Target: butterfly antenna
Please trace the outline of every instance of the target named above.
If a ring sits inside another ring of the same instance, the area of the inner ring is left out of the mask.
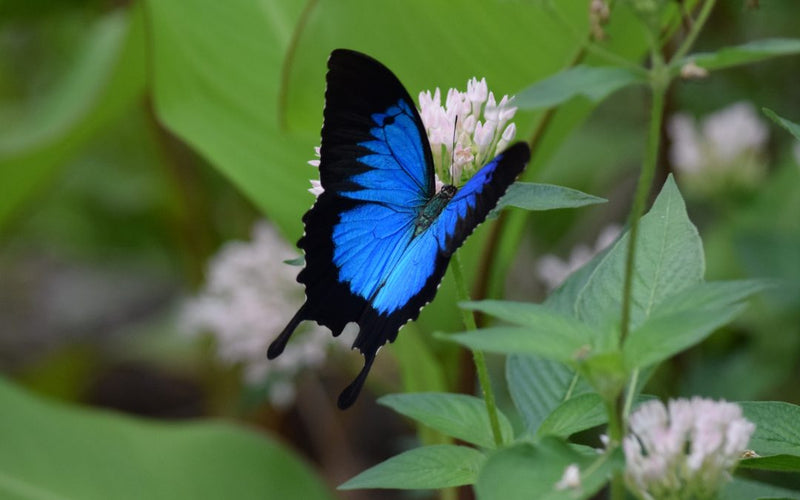
[[[455,185],[457,181],[453,177],[453,173],[454,157],[456,141],[456,134],[457,128],[458,116],[456,115],[454,122],[454,128],[451,149],[451,161],[449,170],[450,176],[451,184]]]

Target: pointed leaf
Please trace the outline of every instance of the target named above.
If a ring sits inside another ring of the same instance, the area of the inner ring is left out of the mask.
[[[724,48],[712,53],[700,53],[687,56],[677,67],[679,68],[690,61],[694,61],[698,66],[711,70],[721,69],[760,61],[775,57],[789,55],[800,54],[800,39],[780,39],[776,38],[753,41],[742,45]]]
[[[618,67],[596,67],[579,65],[544,79],[523,90],[517,96],[514,104],[521,109],[532,110],[553,107],[576,97],[581,96],[595,103],[600,102],[613,92],[630,85],[645,82],[644,78],[627,69]]]
[[[382,404],[391,408],[397,412],[420,422],[447,435],[469,443],[488,448],[494,448],[495,444],[485,403],[482,399],[469,395],[445,393],[412,393],[410,394],[395,394],[382,397],[377,401]],[[505,441],[510,441],[513,436],[511,424],[502,412],[498,412],[501,430]]]
[[[492,213],[495,213],[507,206],[511,206],[531,211],[537,211],[568,208],[575,208],[593,204],[608,202],[605,199],[581,192],[581,191],[565,187],[553,185],[522,182],[516,182],[510,186],[507,192],[499,201]]]
[[[485,460],[485,456],[476,449],[463,446],[447,445],[433,445],[410,450],[389,459],[363,472],[338,487],[343,490],[374,488],[409,489],[437,489],[472,484],[476,481],[478,472]]]
[[[510,393],[515,405],[527,424],[528,433],[534,433],[550,413],[563,402],[571,397],[591,391],[591,389],[583,379],[578,379],[574,371],[562,363],[536,356],[520,355],[510,355],[506,363],[506,377]]]
[[[537,444],[523,443],[498,451],[490,456],[480,473],[476,486],[477,497],[481,500],[527,500],[531,499],[544,500],[570,500],[590,498],[606,483],[613,469],[619,465],[618,459],[595,454],[583,455],[558,439],[547,437]],[[554,485],[562,478],[566,467],[576,463],[580,468],[581,489],[577,491],[571,489],[557,490]]]
[[[763,112],[772,120],[776,123],[784,128],[788,131],[800,142],[800,125],[799,125],[781,117],[771,110],[763,107]]]
[[[724,308],[681,311],[648,318],[645,323],[631,332],[624,345],[623,350],[626,366],[630,369],[643,368],[664,360],[702,341],[716,329],[729,322],[745,308],[741,305]]]
[[[695,227],[688,218],[684,202],[671,175],[650,210],[640,222],[631,301],[631,326],[635,328],[650,314],[655,306],[669,296],[700,282],[703,277],[705,265],[701,240]],[[619,323],[622,289],[629,235],[627,231],[603,257],[579,294],[576,304],[579,318],[586,323],[599,326]]]

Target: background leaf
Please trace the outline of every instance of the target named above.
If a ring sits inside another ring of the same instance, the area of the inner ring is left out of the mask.
[[[100,19],[87,31],[73,67],[49,92],[32,103],[29,112],[0,134],[0,229],[4,226],[14,211],[48,180],[65,161],[80,150],[101,129],[133,105],[136,99],[143,94],[145,86],[144,32],[141,9],[133,8],[129,12],[118,10]]]
[[[645,83],[645,79],[636,73],[622,67],[596,67],[579,65],[539,81],[519,92],[514,103],[522,109],[534,110],[556,106],[579,96],[590,100],[595,103],[599,103],[614,92],[622,88],[635,83]]]
[[[714,70],[761,61],[771,58],[781,56],[800,54],[800,39],[766,39],[749,42],[740,46],[725,47],[713,53],[699,53],[688,56],[676,66],[682,66],[690,61],[694,61],[697,65],[710,70]]]
[[[283,447],[264,436],[223,423],[166,424],[134,419],[110,413],[68,407],[62,404],[33,397],[0,378],[0,400],[4,409],[0,417],[0,497],[16,499],[114,500],[137,499],[262,499],[268,496],[278,498],[332,498],[309,468]]]
[[[799,125],[779,116],[773,111],[764,107],[763,111],[768,117],[776,123],[784,128],[788,131],[800,142],[800,125]]]

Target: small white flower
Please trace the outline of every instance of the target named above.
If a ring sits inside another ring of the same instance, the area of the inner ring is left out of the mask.
[[[667,130],[672,142],[669,153],[672,164],[681,173],[689,190],[702,195],[709,194],[727,187],[746,188],[754,186],[765,174],[766,164],[763,158],[768,137],[768,128],[750,102],[739,102],[709,115],[698,125],[693,117],[680,113],[675,115],[668,121]]]
[[[593,248],[581,244],[573,248],[567,261],[563,260],[556,256],[551,254],[544,255],[537,261],[536,272],[539,278],[545,285],[548,291],[555,290],[570,275],[581,267],[612,243],[619,235],[622,227],[616,224],[611,224],[603,229],[597,238]]]
[[[737,404],[694,397],[690,400],[682,399],[669,401],[667,408],[659,401],[650,401],[641,405],[630,417],[630,434],[623,440],[623,449],[626,459],[626,480],[631,490],[641,499],[650,500],[664,498],[705,500],[714,498],[724,483],[730,480],[731,473],[740,459],[755,428],[752,423],[743,418],[741,409]]]
[[[319,197],[324,191],[320,181],[315,179],[311,179],[310,182],[312,186],[308,191],[316,197]],[[320,163],[320,147],[318,146],[314,147],[315,155],[318,158],[315,160],[311,160],[306,163],[319,169]]]
[[[217,355],[223,363],[242,366],[246,383],[256,385],[267,384],[269,401],[276,406],[285,406],[294,400],[294,377],[304,369],[320,365],[323,361],[330,345],[344,345],[334,341],[326,330],[316,326],[299,334],[288,346],[281,357],[267,361],[266,354],[268,345],[286,324],[302,302],[302,295],[296,287],[297,268],[284,264],[283,260],[294,258],[295,254],[270,224],[261,222],[254,225],[252,242],[232,242],[225,245],[209,262],[206,282],[199,295],[186,301],[180,312],[179,325],[181,330],[193,335],[212,334],[215,339]]]
[[[554,488],[559,491],[568,489],[577,490],[581,489],[580,470],[577,464],[571,464],[566,467],[560,480],[555,484]]]

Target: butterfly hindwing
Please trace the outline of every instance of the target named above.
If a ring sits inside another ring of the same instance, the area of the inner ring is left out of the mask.
[[[493,207],[527,162],[529,149],[523,144],[513,146],[478,172],[442,209],[435,220],[420,226],[420,217],[425,206],[436,196],[432,156],[423,125],[411,98],[391,71],[372,58],[356,52],[340,49],[333,52],[328,62],[326,101],[320,153],[320,180],[324,191],[304,217],[305,233],[297,245],[305,251],[306,266],[297,277],[306,287],[306,301],[267,352],[270,359],[280,354],[295,328],[304,320],[313,320],[331,329],[334,336],[339,335],[349,321],[358,323],[359,332],[354,344],[365,357],[365,365],[358,377],[341,394],[338,403],[344,409],[355,401],[379,348],[384,344],[395,340],[398,331],[407,321],[416,319],[421,308],[433,298],[452,254]]]

